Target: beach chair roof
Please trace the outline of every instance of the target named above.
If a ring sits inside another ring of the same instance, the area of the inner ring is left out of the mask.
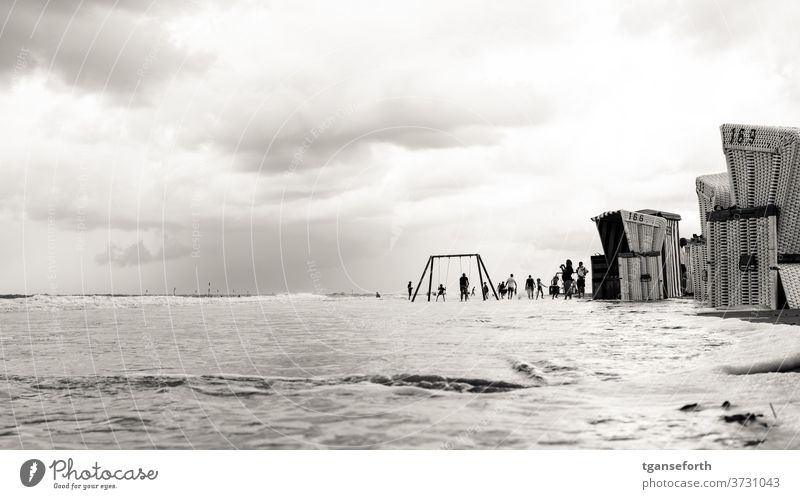
[[[658,210],[648,209],[641,209],[636,212],[661,217],[668,220],[677,221],[683,220],[679,214]]]
[[[626,210],[616,210],[605,212],[592,218],[597,226],[603,248],[609,265],[616,265],[618,253],[627,253],[631,252],[642,253],[657,251],[661,251],[666,233],[667,222],[665,218],[644,213],[634,212]]]
[[[703,175],[696,177],[696,191],[698,199],[699,211],[701,227],[705,227],[706,214],[712,211],[714,211],[715,207],[728,208],[733,205],[730,183],[730,178],[727,172]]]

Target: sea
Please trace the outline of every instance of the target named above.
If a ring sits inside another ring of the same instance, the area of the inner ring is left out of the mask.
[[[561,299],[485,301],[409,302],[406,296],[333,296],[290,294],[252,297],[108,296],[36,296],[0,300],[0,449],[752,449],[800,449],[800,372],[770,372],[799,361],[800,331],[798,327],[697,315],[704,310],[697,302],[683,299],[644,303]]]

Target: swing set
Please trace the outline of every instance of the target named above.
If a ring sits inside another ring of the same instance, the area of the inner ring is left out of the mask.
[[[484,275],[495,298],[499,300],[497,293],[480,255],[476,253],[474,254],[459,254],[431,255],[428,260],[415,290],[411,301],[414,302],[427,273],[428,275],[428,301],[431,301],[433,278],[434,267],[438,262],[437,269],[437,275],[439,284],[448,282],[451,259],[458,258],[460,271],[463,273],[463,258],[467,258],[469,278],[471,278],[471,266],[472,258],[475,258],[480,283],[481,295],[485,301],[488,297],[483,293],[484,281]],[[447,259],[447,263],[445,280],[441,282],[441,273],[442,259]]]

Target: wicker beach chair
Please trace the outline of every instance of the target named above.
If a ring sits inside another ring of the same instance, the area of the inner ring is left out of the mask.
[[[643,213],[663,218],[666,220],[666,231],[664,243],[662,247],[662,262],[664,266],[664,276],[665,298],[671,298],[682,296],[681,281],[680,256],[680,242],[679,223],[682,217],[677,214],[658,210],[648,209],[638,210],[638,213]]]
[[[730,177],[727,172],[704,175],[696,177],[696,189],[702,233],[705,237],[705,241],[710,240],[711,229],[708,224],[707,215],[717,209],[726,209],[733,206]],[[695,258],[703,258],[702,271],[700,275],[703,279],[695,280],[695,284],[704,288],[699,290],[695,287],[695,298],[704,301],[709,301],[713,304],[720,293],[726,294],[727,290],[714,291],[719,282],[728,282],[726,273],[718,274],[714,266],[709,263],[714,253],[709,244],[703,244]],[[715,240],[721,244],[727,244],[727,238],[719,235]],[[717,230],[726,230],[717,226]],[[723,247],[718,250],[724,251]]]
[[[625,234],[630,252],[619,255],[620,294],[622,300],[635,301],[658,300],[664,298],[663,263],[661,251],[665,242],[667,222],[665,218],[638,212],[620,210],[620,215],[623,222]]]
[[[772,309],[783,305],[783,299],[791,308],[800,305],[800,290],[795,283],[799,271],[794,267],[800,264],[800,197],[797,193],[800,186],[800,128],[727,124],[720,127],[722,143],[732,187],[732,200],[738,208],[756,209],[766,221],[759,221],[754,229],[751,222],[746,229],[740,226],[740,251],[747,242],[758,248],[758,254],[764,253],[770,256],[769,267],[759,265],[757,282],[761,283],[759,304],[769,303]],[[752,289],[748,291],[746,281],[740,284],[735,281],[730,285],[745,285],[744,293],[754,293]],[[774,213],[776,217],[769,217],[768,212]],[[783,289],[777,289],[780,283]]]
[[[707,245],[703,236],[694,236],[686,242],[689,253],[689,266],[693,291],[695,300],[704,301],[708,301],[708,290]]]

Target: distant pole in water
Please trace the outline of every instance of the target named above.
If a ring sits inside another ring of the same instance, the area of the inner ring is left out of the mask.
[[[176,287],[174,287],[173,290],[173,296],[177,295],[176,294]]]

